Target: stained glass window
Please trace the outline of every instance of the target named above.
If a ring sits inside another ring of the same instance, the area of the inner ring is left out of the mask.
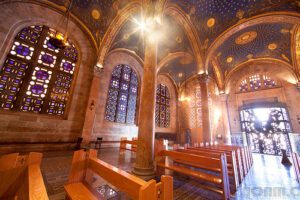
[[[21,30],[16,36],[10,51],[4,63],[0,69],[0,109],[49,114],[60,115],[64,114],[69,94],[77,59],[77,52],[73,44],[70,43],[64,50],[57,49],[49,43],[50,37],[57,31],[45,26],[29,26]]]
[[[166,128],[170,126],[170,94],[168,89],[165,85],[161,84],[160,83],[157,87],[156,92],[156,105],[155,110],[156,108],[155,116],[156,127],[162,127]]]
[[[269,76],[265,75],[262,75],[256,74],[251,76],[250,76],[243,80],[241,82],[239,86],[239,91],[241,92],[254,91],[262,89],[265,89],[277,87],[278,85],[275,80],[271,79]]]
[[[106,108],[106,112],[105,119],[108,121],[122,123],[131,124],[135,124],[136,105],[138,90],[138,78],[134,70],[132,70],[130,66],[126,65],[117,65],[113,70],[109,88],[107,103]]]

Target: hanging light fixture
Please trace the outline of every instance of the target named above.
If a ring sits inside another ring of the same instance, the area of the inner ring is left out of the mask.
[[[59,32],[53,33],[55,34],[50,35],[49,43],[57,49],[63,49],[67,47],[69,45],[68,40],[68,31],[67,33],[69,21],[71,8],[72,6],[73,0],[70,0],[70,2],[65,14],[62,21],[66,18],[66,23],[65,34],[63,34]]]

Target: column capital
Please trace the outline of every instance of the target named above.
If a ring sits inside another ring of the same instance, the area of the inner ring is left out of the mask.
[[[229,95],[225,93],[221,94],[218,95],[221,101],[227,101]]]
[[[198,79],[200,83],[207,83],[208,81],[208,75],[205,73],[201,74],[198,74]]]
[[[99,77],[101,76],[104,70],[102,66],[102,68],[96,65],[95,65],[93,69],[93,74],[94,76]]]

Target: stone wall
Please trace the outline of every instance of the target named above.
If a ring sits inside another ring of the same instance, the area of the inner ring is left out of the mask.
[[[75,45],[79,53],[79,59],[77,63],[77,78],[73,82],[73,91],[68,105],[69,111],[64,119],[58,117],[45,115],[0,110],[0,142],[61,142],[76,141],[77,137],[81,136],[84,119],[92,76],[92,67],[95,62],[95,51],[91,44],[89,39],[81,28],[71,21],[68,30],[71,33],[69,38]],[[18,2],[10,1],[0,3],[1,8],[0,17],[1,17],[0,28],[0,58],[1,66],[5,59],[6,55],[10,49],[15,35],[23,28],[30,25],[46,25],[64,33],[65,27],[60,26],[58,22],[62,19],[62,15],[48,7],[19,1]],[[38,150],[41,148],[48,149],[52,147],[56,149],[62,147],[59,145],[43,145],[37,144],[28,146],[28,150],[33,149]],[[27,146],[19,145],[13,146],[1,146],[0,151],[15,151],[14,148],[25,150]],[[64,147],[69,148],[70,144],[63,144]]]

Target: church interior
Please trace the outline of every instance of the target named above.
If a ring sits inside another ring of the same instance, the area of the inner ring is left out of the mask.
[[[122,199],[145,200],[201,200],[300,199],[300,109],[299,105],[300,97],[300,0],[21,0],[0,0],[0,127],[0,199],[41,200],[61,200],[66,199],[87,200],[104,199],[113,200]]]

